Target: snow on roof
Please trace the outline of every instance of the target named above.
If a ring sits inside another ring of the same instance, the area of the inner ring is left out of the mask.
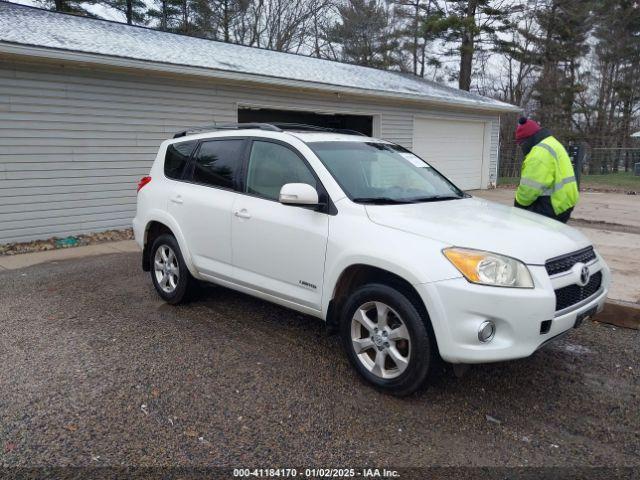
[[[255,81],[281,79],[283,84],[291,80],[309,82],[312,89],[314,85],[334,87],[337,93],[341,90],[385,96],[404,96],[422,101],[457,105],[463,107],[486,110],[513,111],[515,107],[499,101],[398,72],[380,70],[300,55],[278,52],[158,31],[152,29],[52,12],[31,7],[0,1],[0,46],[5,43],[145,61],[157,64],[203,68],[213,71],[252,75]]]

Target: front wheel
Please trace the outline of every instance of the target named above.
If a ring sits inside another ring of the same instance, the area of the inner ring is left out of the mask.
[[[167,302],[171,304],[179,304],[185,302],[195,286],[195,280],[191,275],[185,263],[175,237],[169,234],[163,234],[154,240],[150,253],[150,260],[151,267],[150,272],[153,283],[159,295]]]
[[[352,364],[361,376],[378,388],[398,396],[409,395],[423,386],[429,374],[432,361],[433,351],[426,322],[411,301],[401,292],[389,286],[381,284],[372,284],[361,287],[352,294],[344,306],[341,318],[341,334],[344,347]]]

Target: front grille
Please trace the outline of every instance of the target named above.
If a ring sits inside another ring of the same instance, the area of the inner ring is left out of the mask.
[[[596,257],[593,247],[588,247],[582,250],[558,257],[548,260],[545,264],[545,268],[550,276],[570,270],[577,262],[587,263],[595,259]]]
[[[599,271],[592,275],[592,276],[588,283],[583,287],[575,284],[566,286],[555,290],[556,300],[556,311],[562,310],[578,303],[594,295],[600,288],[602,281],[602,273]]]

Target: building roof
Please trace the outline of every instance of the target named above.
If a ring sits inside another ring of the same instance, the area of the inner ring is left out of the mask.
[[[0,52],[119,65],[125,60],[130,61],[124,66],[174,72],[244,80],[279,85],[328,90],[332,92],[398,98],[434,104],[457,106],[477,110],[500,111],[515,111],[516,107],[496,100],[446,86],[411,75],[298,55],[163,32],[147,28],[59,13],[0,1]]]

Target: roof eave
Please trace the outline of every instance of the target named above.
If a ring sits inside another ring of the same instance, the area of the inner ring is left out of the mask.
[[[139,70],[148,70],[172,74],[197,76],[227,80],[249,82],[278,87],[285,87],[319,91],[337,94],[345,94],[368,97],[393,99],[421,103],[436,106],[457,108],[474,111],[501,113],[518,112],[520,108],[506,103],[494,104],[477,104],[422,95],[381,91],[307,81],[297,80],[254,74],[158,62],[67,50],[20,44],[0,41],[0,53],[37,59],[56,60],[78,63],[104,65]]]

